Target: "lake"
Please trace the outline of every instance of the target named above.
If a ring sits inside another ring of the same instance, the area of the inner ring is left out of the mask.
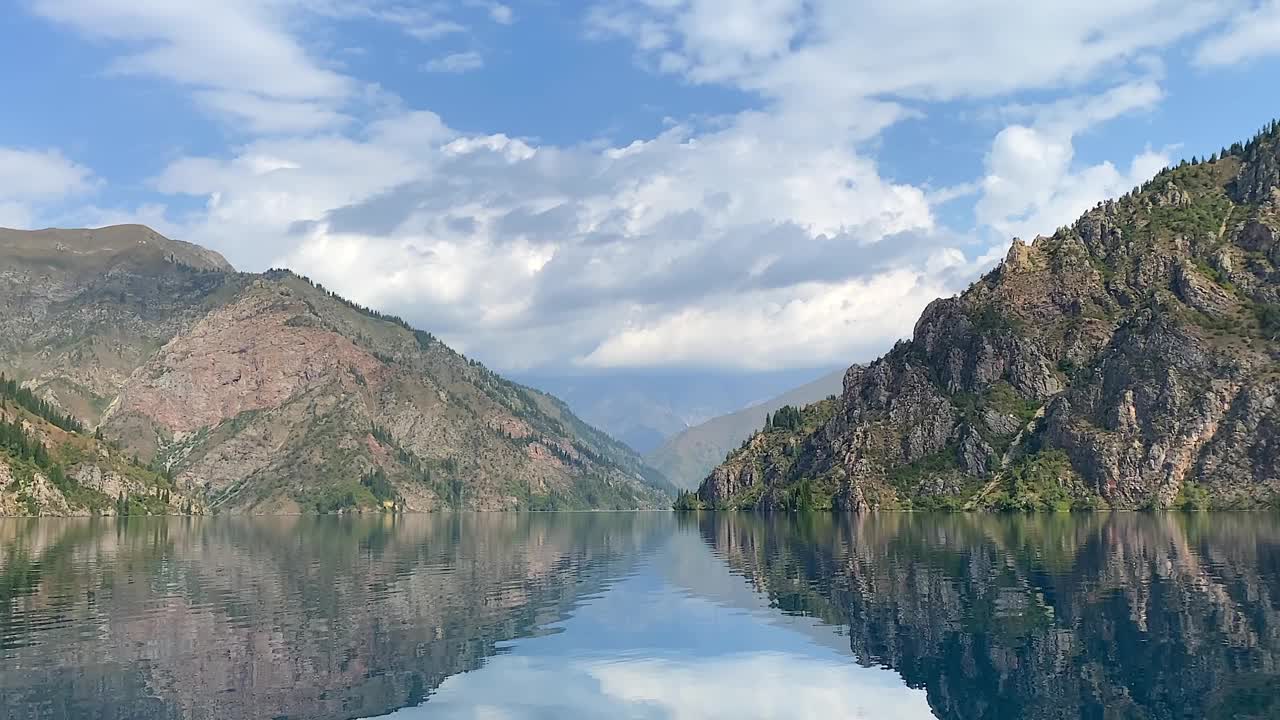
[[[891,514],[866,516],[627,513],[546,513],[339,517],[0,519],[0,718],[22,718],[489,718],[1204,718],[1280,718],[1280,516],[1264,514],[1085,514],[1030,516]]]

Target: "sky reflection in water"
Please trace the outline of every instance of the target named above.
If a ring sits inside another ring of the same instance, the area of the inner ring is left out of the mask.
[[[408,516],[404,517],[0,520],[0,718],[101,719],[398,718],[930,718],[1259,718],[1280,716],[1280,518],[1274,515],[1174,515],[1112,514],[1028,517],[965,515],[783,516],[578,513]]]

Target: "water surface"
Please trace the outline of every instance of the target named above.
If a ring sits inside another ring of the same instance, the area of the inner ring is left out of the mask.
[[[1203,718],[1280,718],[1280,518],[1273,515],[1179,515],[1113,514],[1016,517],[973,515],[790,516],[567,513],[299,518],[172,518],[0,520],[0,717],[7,718],[465,718]]]

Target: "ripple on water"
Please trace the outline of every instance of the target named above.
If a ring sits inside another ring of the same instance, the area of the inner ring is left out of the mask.
[[[883,515],[865,516],[600,514],[317,518],[149,519],[0,523],[0,718],[355,718],[422,706],[423,717],[471,717],[484,705],[513,717],[715,717],[716,707],[742,718],[777,717],[776,698],[828,717],[1075,717],[1263,717],[1280,714],[1280,520],[1273,516],[1076,515],[1057,517]]]

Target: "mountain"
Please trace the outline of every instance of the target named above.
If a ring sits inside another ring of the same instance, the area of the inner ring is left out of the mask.
[[[680,488],[695,489],[700,481],[731,451],[764,425],[767,416],[785,406],[803,406],[841,392],[844,370],[838,370],[763,402],[729,414],[720,416],[686,429],[645,456],[645,460]]]
[[[574,375],[532,374],[517,378],[524,384],[545,390],[563,399],[586,421],[602,429],[642,454],[648,454],[689,427],[762,401],[810,380],[815,372],[811,370],[791,370],[756,372],[648,370],[613,370]]]
[[[78,421],[42,400],[13,380],[0,376],[0,516],[29,515],[62,515],[96,513],[117,514],[162,514],[199,512],[203,509],[199,503],[176,489],[172,480],[154,468],[142,466],[118,447],[104,441],[100,436],[90,435]]]
[[[408,509],[637,508],[661,506],[671,486],[629,449],[578,419],[556,398],[508,381],[402,321],[353,304],[291,272],[237,273],[219,255],[135,225],[91,230],[0,231],[0,370],[143,465],[171,480],[176,492],[215,512],[320,512],[393,506]],[[63,512],[57,503],[42,505],[40,512]]]
[[[1166,170],[1119,200],[1103,202],[1069,226],[1028,245],[1016,240],[1002,264],[958,296],[934,301],[922,314],[911,338],[868,366],[849,369],[841,395],[788,416],[724,461],[682,505],[773,509],[790,507],[1046,509],[1176,507],[1252,508],[1274,505],[1280,497],[1280,170],[1280,124],[1274,123],[1248,143],[1235,145],[1205,162],[1194,160]]]

